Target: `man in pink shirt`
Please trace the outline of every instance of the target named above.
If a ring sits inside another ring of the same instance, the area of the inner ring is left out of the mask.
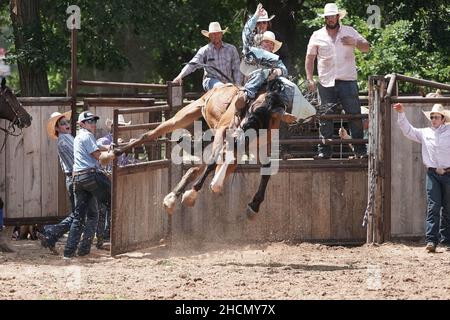
[[[314,64],[317,57],[319,81],[318,86],[320,100],[322,105],[341,103],[346,114],[360,114],[360,107],[357,82],[357,72],[354,52],[356,48],[363,52],[367,52],[371,49],[369,44],[353,27],[341,25],[340,20],[346,16],[346,10],[339,10],[335,3],[327,3],[322,16],[326,26],[314,32],[309,41],[305,63],[306,74],[308,83],[308,88],[311,92],[316,90],[316,84],[313,79]],[[333,121],[320,121],[320,136],[323,140],[332,138],[333,132]],[[363,133],[362,120],[350,121],[350,134],[355,139],[363,139]],[[319,153],[316,159],[327,159],[332,157],[331,145],[319,145]],[[360,157],[367,157],[366,145],[355,145],[355,156]],[[336,112],[335,108],[331,108],[329,113]]]

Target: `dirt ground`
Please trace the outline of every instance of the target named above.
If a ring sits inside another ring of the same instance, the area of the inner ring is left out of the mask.
[[[425,253],[423,243],[389,243],[379,246],[343,247],[304,243],[300,244],[274,243],[247,245],[231,245],[210,244],[194,249],[184,245],[173,245],[171,249],[162,246],[131,253],[113,258],[108,256],[108,252],[94,249],[89,258],[77,258],[69,262],[63,260],[61,256],[53,256],[36,241],[11,242],[17,253],[8,254],[0,253],[0,299],[174,299],[240,299],[446,299],[450,299],[450,252],[441,247],[436,254]],[[62,253],[63,245],[59,244],[58,248]]]

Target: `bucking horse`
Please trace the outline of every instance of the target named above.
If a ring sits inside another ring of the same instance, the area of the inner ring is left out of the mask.
[[[260,141],[261,137],[257,136],[257,143],[260,147],[264,144],[270,151],[272,129],[279,129],[281,121],[292,122],[292,115],[286,112],[286,106],[280,95],[281,90],[283,90],[283,82],[278,78],[268,83],[266,92],[260,92],[256,99],[243,111],[237,110],[235,104],[240,87],[230,84],[211,89],[200,98],[181,109],[170,119],[162,123],[158,127],[143,134],[136,140],[113,150],[104,158],[103,162],[109,161],[138,145],[154,140],[177,129],[186,128],[203,117],[209,128],[214,130],[214,137],[210,160],[203,164],[189,169],[175,188],[164,198],[164,206],[168,214],[173,214],[176,201],[183,193],[182,204],[192,207],[206,179],[211,172],[216,171],[210,187],[214,193],[219,193],[222,189],[224,181],[237,167],[236,156],[230,161],[216,161],[220,159],[225,159],[230,146],[224,141],[227,130],[233,130],[240,133],[236,135],[235,144],[244,143],[244,133],[251,129],[258,133],[261,129],[267,129],[266,141]],[[259,211],[261,203],[264,201],[265,191],[270,178],[269,174],[261,176],[258,190],[252,200],[247,207],[247,215],[248,219],[254,219]],[[186,191],[186,187],[193,182],[192,188]],[[270,168],[270,163],[259,165]]]

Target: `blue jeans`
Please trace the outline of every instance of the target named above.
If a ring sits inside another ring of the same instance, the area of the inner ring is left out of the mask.
[[[111,239],[110,238],[110,234],[109,236],[110,230],[110,214],[109,210],[105,206],[101,204],[98,211],[99,212],[99,216],[97,230],[96,229],[97,238],[101,238],[107,240]]]
[[[217,86],[220,86],[224,84],[224,83],[219,80],[215,78],[205,78],[203,81],[203,87],[205,91],[206,92]]]
[[[257,93],[263,86],[266,82],[267,78],[265,73],[263,72],[253,72],[250,77],[245,84],[245,90],[247,94],[247,96],[251,99],[255,99]]]
[[[64,256],[69,257],[74,256],[79,244],[78,255],[85,255],[89,254],[93,239],[96,231],[98,220],[98,211],[92,211],[88,210],[88,205],[92,198],[96,199],[98,203],[104,205],[109,211],[111,206],[111,184],[107,176],[100,172],[88,173],[77,176],[73,178],[74,186],[74,195],[75,203],[74,218],[71,227],[67,243],[64,252]],[[84,231],[83,239],[80,238]]]
[[[1,208],[0,211],[0,232],[3,228],[3,208]]]
[[[55,246],[56,242],[66,233],[70,231],[71,225],[74,219],[74,200],[73,183],[71,177],[66,177],[66,186],[69,196],[71,207],[71,211],[69,215],[63,220],[59,223],[55,225],[48,225],[44,227],[44,235],[47,240],[47,244],[51,247]],[[97,211],[97,207],[96,200],[92,199],[89,203],[88,210],[93,211]]]
[[[321,105],[341,103],[346,114],[361,114],[361,107],[359,99],[359,91],[356,81],[349,81],[335,80],[335,87],[324,87],[319,84],[318,86]],[[353,139],[363,139],[364,134],[363,129],[363,124],[361,119],[357,119],[349,122],[350,134]],[[328,120],[326,121],[320,121],[320,139],[331,139],[333,135],[333,121]],[[318,147],[318,151],[323,153],[326,155],[331,155],[332,150],[330,145],[324,145],[320,144]],[[355,145],[354,148],[355,154],[365,154],[367,151],[366,145]],[[326,113],[331,115],[337,111],[333,108]]]
[[[49,246],[55,246],[56,242],[67,232],[69,231],[73,220],[74,202],[73,185],[71,177],[66,176],[66,188],[68,192],[70,201],[70,214],[64,220],[59,223],[55,225],[48,225],[44,227],[44,235],[46,238]]]
[[[426,242],[432,242],[437,245],[440,242],[446,245],[450,245],[450,173],[441,176],[434,172],[428,170],[426,182],[427,198],[426,238]]]

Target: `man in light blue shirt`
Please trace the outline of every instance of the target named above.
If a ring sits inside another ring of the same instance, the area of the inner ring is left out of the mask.
[[[88,210],[88,204],[91,199],[95,198],[109,210],[111,202],[111,185],[110,181],[106,175],[97,169],[102,150],[107,152],[106,148],[98,146],[94,135],[96,130],[96,125],[99,117],[88,111],[83,111],[78,118],[78,123],[81,129],[74,141],[74,155],[73,178],[75,204],[74,219],[70,231],[68,240],[64,252],[64,258],[69,259],[75,256],[78,247],[78,256],[84,256],[89,254],[93,238],[97,227],[98,217],[98,211],[93,212]],[[84,231],[83,238],[80,243],[81,236]]]
[[[70,118],[71,120],[71,111],[70,111],[63,114],[56,112],[52,114],[47,124],[47,134],[52,139],[57,139],[57,149],[61,167],[66,177],[66,186],[69,196],[71,213],[66,218],[56,225],[48,225],[44,227],[44,232],[37,234],[42,246],[49,249],[53,254],[58,255],[58,252],[55,247],[57,242],[64,234],[70,230],[74,217],[74,197],[72,176],[74,159],[74,139],[71,133]],[[89,204],[88,210],[97,211],[97,206],[96,199],[92,198]]]

